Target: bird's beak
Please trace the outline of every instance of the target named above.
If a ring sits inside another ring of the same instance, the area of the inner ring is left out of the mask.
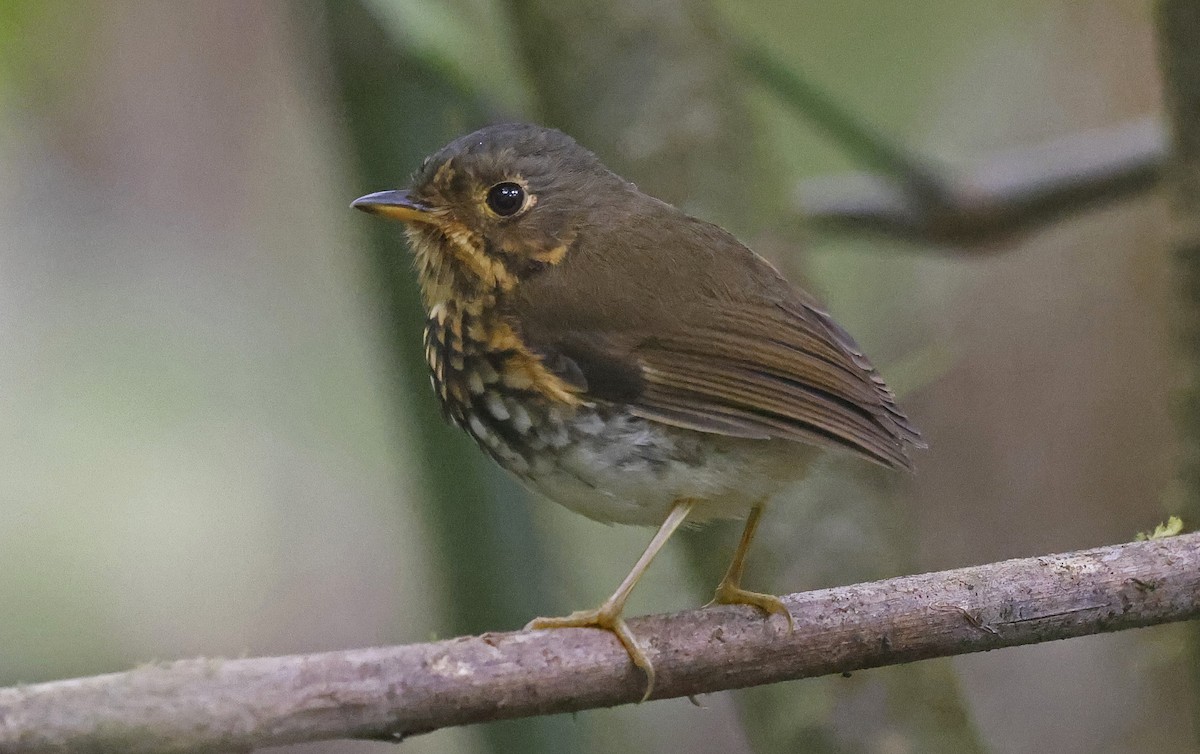
[[[436,223],[437,216],[430,207],[411,197],[408,190],[389,190],[369,194],[352,201],[351,207],[373,214],[404,222]]]

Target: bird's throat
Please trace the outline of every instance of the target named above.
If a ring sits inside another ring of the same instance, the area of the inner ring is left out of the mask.
[[[545,366],[543,358],[524,342],[515,327],[501,312],[503,299],[518,284],[518,278],[503,262],[484,253],[482,240],[465,227],[449,225],[409,225],[408,234],[414,253],[422,299],[427,315],[425,331],[425,353],[434,388],[448,418],[467,429],[472,411],[482,396],[493,393],[522,394],[565,407],[580,405],[578,390]]]
[[[495,297],[511,290],[517,284],[517,279],[500,260],[489,257],[485,252],[482,239],[465,227],[451,223],[438,226],[414,224],[408,226],[407,234],[415,255],[415,262],[423,303],[428,312],[440,304],[450,301],[471,301],[488,297],[494,301]]]

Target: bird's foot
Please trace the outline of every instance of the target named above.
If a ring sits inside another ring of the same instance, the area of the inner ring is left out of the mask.
[[[653,666],[623,619],[619,610],[607,604],[595,609],[577,611],[564,617],[538,617],[525,626],[527,630],[562,628],[596,628],[612,632],[624,647],[633,663],[645,673],[647,682],[641,701],[646,701],[653,690],[655,679]]]
[[[745,604],[757,607],[768,614],[779,614],[785,617],[787,621],[789,636],[794,630],[794,620],[787,606],[776,596],[746,590],[737,585],[727,581],[722,581],[717,588],[710,604]]]

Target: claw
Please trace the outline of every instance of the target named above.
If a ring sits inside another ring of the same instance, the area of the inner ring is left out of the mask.
[[[612,632],[625,648],[631,661],[645,673],[647,681],[641,701],[648,701],[655,686],[655,673],[652,665],[621,616],[626,601],[631,591],[654,557],[671,535],[683,522],[696,503],[695,499],[685,498],[675,502],[659,530],[652,539],[645,551],[613,595],[597,609],[578,611],[564,617],[536,618],[527,625],[526,629],[541,629],[587,627],[603,629]]]
[[[612,632],[624,647],[633,663],[645,673],[647,681],[645,690],[640,702],[646,702],[654,689],[655,673],[652,665],[620,614],[612,611],[603,606],[597,609],[577,611],[564,617],[539,617],[527,624],[526,629],[531,630],[563,628],[596,628]]]
[[[740,540],[729,568],[717,588],[713,598],[708,604],[748,604],[759,608],[769,615],[773,613],[780,614],[786,618],[788,626],[788,636],[794,632],[794,620],[787,606],[776,596],[749,591],[741,588],[740,583],[745,563],[745,558],[756,531],[764,509],[761,504],[752,508]]]
[[[788,626],[788,635],[792,634],[794,630],[794,620],[787,606],[777,596],[745,590],[726,581],[722,581],[715,593],[713,599],[709,604],[745,604],[754,606],[769,614],[780,614],[786,618]]]

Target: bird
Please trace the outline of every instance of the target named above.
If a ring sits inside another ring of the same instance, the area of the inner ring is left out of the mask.
[[[912,471],[911,451],[926,445],[856,341],[815,300],[727,231],[653,197],[607,168],[595,154],[561,131],[527,123],[502,123],[457,138],[423,161],[406,189],[378,191],[353,200],[351,207],[405,224],[425,314],[424,349],[432,386],[447,419],[468,433],[483,451],[528,487],[571,510],[601,522],[658,527],[650,543],[616,591],[597,608],[531,621],[527,629],[590,627],[612,631],[645,677],[644,701],[654,689],[654,666],[622,616],[627,598],[658,552],[684,522],[745,517],[744,531],[712,602],[751,605],[794,623],[780,598],[742,588],[745,560],[765,506],[781,489],[804,478],[824,452],[842,450],[889,468]]]

